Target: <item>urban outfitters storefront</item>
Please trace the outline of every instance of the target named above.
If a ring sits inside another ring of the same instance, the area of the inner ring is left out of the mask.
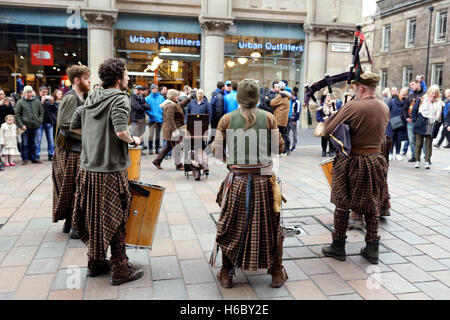
[[[225,57],[223,80],[234,80],[239,81],[246,78],[251,78],[257,80],[261,86],[268,86],[275,80],[287,80],[290,86],[298,86],[303,80],[304,52],[304,43],[305,35],[301,25],[285,24],[286,25],[237,21],[224,35],[225,46],[221,53],[215,48],[202,47],[202,30],[197,19],[189,18],[162,17],[143,15],[119,14],[117,22],[114,27],[114,53],[116,57],[125,58],[128,62],[129,73],[133,82],[146,86],[153,83],[171,88],[181,89],[186,85],[196,88],[204,87],[201,77],[201,68],[208,70],[209,61],[201,61],[206,56],[203,51],[216,50],[216,56]]]

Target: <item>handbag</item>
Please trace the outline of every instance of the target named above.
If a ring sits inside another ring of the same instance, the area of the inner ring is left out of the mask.
[[[323,122],[318,122],[314,131],[314,136],[319,137],[323,136],[324,126]]]
[[[401,128],[404,127],[404,123],[402,118],[401,115],[397,115],[399,116],[395,116],[390,119],[390,123],[393,130],[396,130]]]

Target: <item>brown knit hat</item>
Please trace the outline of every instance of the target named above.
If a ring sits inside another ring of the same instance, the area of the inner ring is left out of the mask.
[[[241,81],[238,85],[237,95],[236,99],[240,106],[248,108],[256,107],[259,101],[259,89],[255,81],[250,79],[246,79]]]

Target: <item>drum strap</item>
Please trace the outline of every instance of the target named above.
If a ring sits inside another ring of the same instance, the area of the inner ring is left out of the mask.
[[[130,188],[132,189],[141,195],[145,197],[149,197],[150,195],[150,191],[149,191],[134,183],[129,182]]]

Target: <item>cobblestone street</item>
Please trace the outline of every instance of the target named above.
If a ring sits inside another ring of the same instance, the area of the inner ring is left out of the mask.
[[[392,205],[391,216],[380,222],[380,265],[372,266],[358,253],[364,245],[364,231],[349,230],[346,249],[348,256],[345,262],[323,257],[320,247],[330,243],[334,206],[329,202],[330,192],[318,165],[322,161],[319,138],[314,138],[310,129],[300,131],[300,145],[289,157],[279,158],[280,164],[278,175],[282,180],[283,195],[289,201],[283,205],[282,221],[285,227],[299,226],[300,234],[287,236],[284,245],[284,264],[290,280],[282,287],[276,290],[269,285],[271,277],[265,269],[255,272],[236,271],[234,288],[224,289],[217,284],[216,274],[221,264],[220,259],[213,270],[208,263],[214,243],[219,207],[215,202],[219,186],[226,173],[225,165],[211,165],[211,175],[199,182],[175,170],[170,159],[162,163],[163,170],[157,170],[150,162],[155,156],[142,156],[141,181],[166,187],[152,251],[128,248],[129,262],[143,267],[145,273],[142,279],[117,286],[109,285],[109,275],[87,279],[87,250],[80,240],[69,240],[68,234],[61,233],[63,223],[51,223],[52,194],[51,163],[42,155],[43,164],[18,165],[0,173],[0,299],[232,299],[236,300],[255,299],[357,299],[450,299],[450,174],[442,169],[450,165],[450,149],[433,149],[431,170],[413,168],[413,162],[391,160],[388,178]]]

